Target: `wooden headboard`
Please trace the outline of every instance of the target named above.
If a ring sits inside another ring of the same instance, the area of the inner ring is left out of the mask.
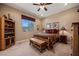
[[[45,33],[46,33],[53,34],[51,33],[55,34],[59,33],[59,30],[57,29],[45,29]]]

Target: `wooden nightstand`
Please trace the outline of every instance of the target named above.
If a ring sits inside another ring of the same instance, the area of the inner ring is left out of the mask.
[[[60,35],[59,42],[61,42],[67,44],[67,36],[65,35]]]

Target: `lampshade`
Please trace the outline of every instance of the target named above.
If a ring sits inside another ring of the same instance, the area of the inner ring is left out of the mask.
[[[61,27],[60,35],[61,33],[61,35],[65,35],[66,29],[65,27]]]
[[[61,30],[66,30],[66,28],[65,27],[61,27]]]

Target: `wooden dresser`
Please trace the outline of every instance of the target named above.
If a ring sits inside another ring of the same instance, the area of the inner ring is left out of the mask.
[[[67,44],[67,36],[65,35],[60,35],[60,37],[59,42]]]

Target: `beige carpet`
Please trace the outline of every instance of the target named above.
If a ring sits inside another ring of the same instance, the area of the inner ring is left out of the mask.
[[[23,42],[18,44],[17,44],[3,51],[0,51],[0,56],[70,56],[71,52],[71,48],[69,44],[56,43],[54,46],[54,49],[50,50],[47,50],[47,49],[42,53],[41,53],[36,49],[34,47],[30,46],[28,42]]]

